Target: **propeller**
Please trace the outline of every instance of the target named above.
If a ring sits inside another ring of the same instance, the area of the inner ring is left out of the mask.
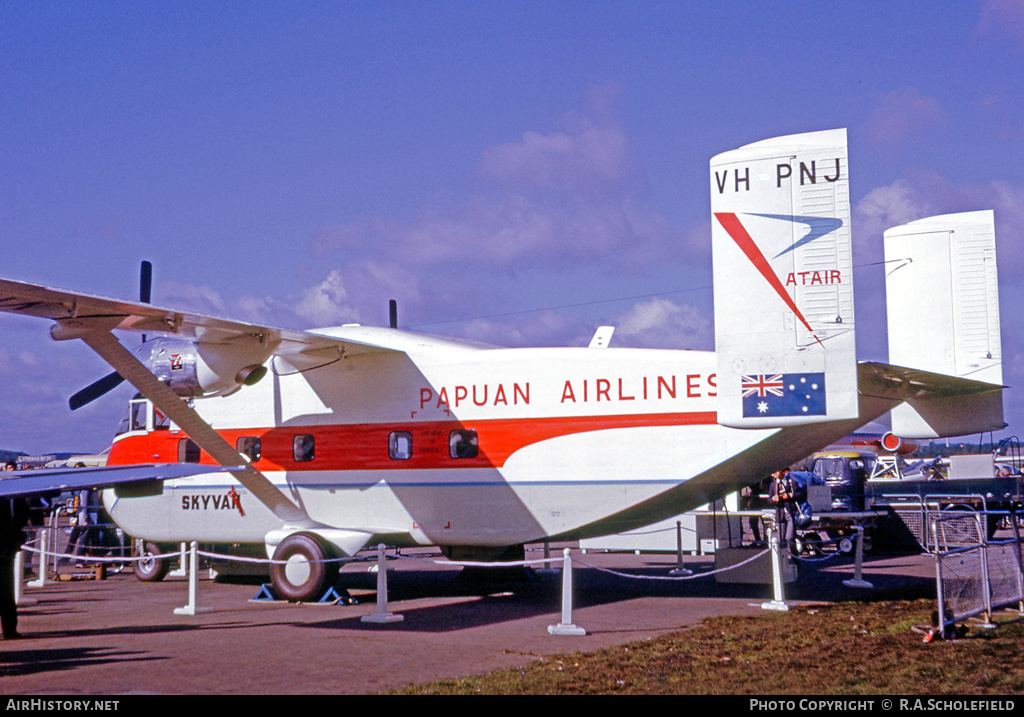
[[[69,406],[72,411],[76,410],[111,391],[122,383],[124,379],[119,373],[115,371],[96,381],[73,395],[69,400]],[[148,260],[141,263],[139,301],[147,304],[151,302],[152,275],[152,265]],[[146,336],[142,335],[142,341],[146,342]]]
[[[123,377],[115,371],[102,378],[76,393],[69,400],[69,407],[73,411],[83,406],[104,395],[118,386],[124,381]]]

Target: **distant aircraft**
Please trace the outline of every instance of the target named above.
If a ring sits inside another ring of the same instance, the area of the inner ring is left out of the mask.
[[[54,340],[82,339],[117,371],[73,399],[75,406],[94,398],[124,378],[139,391],[113,442],[107,467],[129,483],[104,491],[106,508],[126,533],[158,544],[185,541],[259,545],[277,561],[270,574],[277,594],[291,600],[317,599],[337,576],[336,557],[353,555],[368,544],[440,546],[452,559],[494,560],[519,558],[526,543],[593,537],[635,529],[719,498],[811,454],[909,399],[913,415],[908,439],[933,433],[957,435],[1003,428],[997,300],[986,284],[985,305],[996,304],[983,347],[972,329],[953,322],[948,334],[955,364],[933,361],[924,369],[856,361],[848,165],[845,129],[768,139],[719,155],[711,161],[716,352],[609,348],[610,327],[602,327],[588,348],[494,348],[384,327],[346,326],[300,332],[227,320],[133,302],[0,280],[0,310],[51,319]],[[961,293],[950,294],[950,273],[921,258],[977,225],[935,220],[934,243],[908,239],[896,252],[906,261],[891,276],[910,279],[910,289],[890,289],[890,325],[948,326],[949,304],[962,303],[970,281],[953,278]],[[148,338],[134,353],[116,339],[113,330],[141,331]],[[994,255],[956,254],[956,267],[986,263],[994,282]],[[0,483],[0,494],[23,491],[14,480]],[[104,469],[91,469],[85,483],[98,483]]]

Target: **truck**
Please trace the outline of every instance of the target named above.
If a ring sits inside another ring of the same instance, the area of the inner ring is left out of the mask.
[[[1014,445],[1008,456],[1005,440],[993,453],[961,455],[910,460],[898,453],[879,452],[851,447],[842,447],[816,453],[811,458],[809,468],[832,490],[831,513],[841,516],[842,512],[873,511],[881,516],[871,527],[873,542],[888,547],[905,547],[911,535],[919,544],[922,540],[920,531],[912,528],[908,534],[905,516],[917,507],[923,509],[972,511],[984,514],[987,537],[991,538],[1001,526],[1009,526],[1010,515],[1019,514],[1024,506],[1024,481],[1019,454]]]

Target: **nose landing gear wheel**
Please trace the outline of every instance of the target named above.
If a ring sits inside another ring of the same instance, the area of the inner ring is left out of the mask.
[[[149,542],[143,542],[140,549],[139,559],[133,562],[133,570],[138,580],[145,582],[159,582],[165,578],[171,565],[166,558],[155,557],[162,552],[156,544]]]

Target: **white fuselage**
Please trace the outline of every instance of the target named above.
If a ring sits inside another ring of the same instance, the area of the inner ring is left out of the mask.
[[[803,458],[824,438],[771,443],[779,430],[737,430],[717,425],[715,355],[710,352],[627,349],[495,349],[449,347],[416,353],[380,352],[355,355],[303,371],[277,359],[263,382],[226,397],[195,402],[202,417],[234,446],[259,441],[253,464],[322,526],[368,533],[396,544],[504,546],[551,538],[606,534],[672,516],[763,477],[734,461],[767,443],[750,465],[761,471]],[[161,496],[118,499],[111,490],[107,499],[113,517],[131,535],[161,541],[262,542],[268,531],[283,527],[281,521],[232,480],[216,474],[166,482]],[[110,463],[178,462],[184,434],[170,429],[130,431],[115,439]]]

